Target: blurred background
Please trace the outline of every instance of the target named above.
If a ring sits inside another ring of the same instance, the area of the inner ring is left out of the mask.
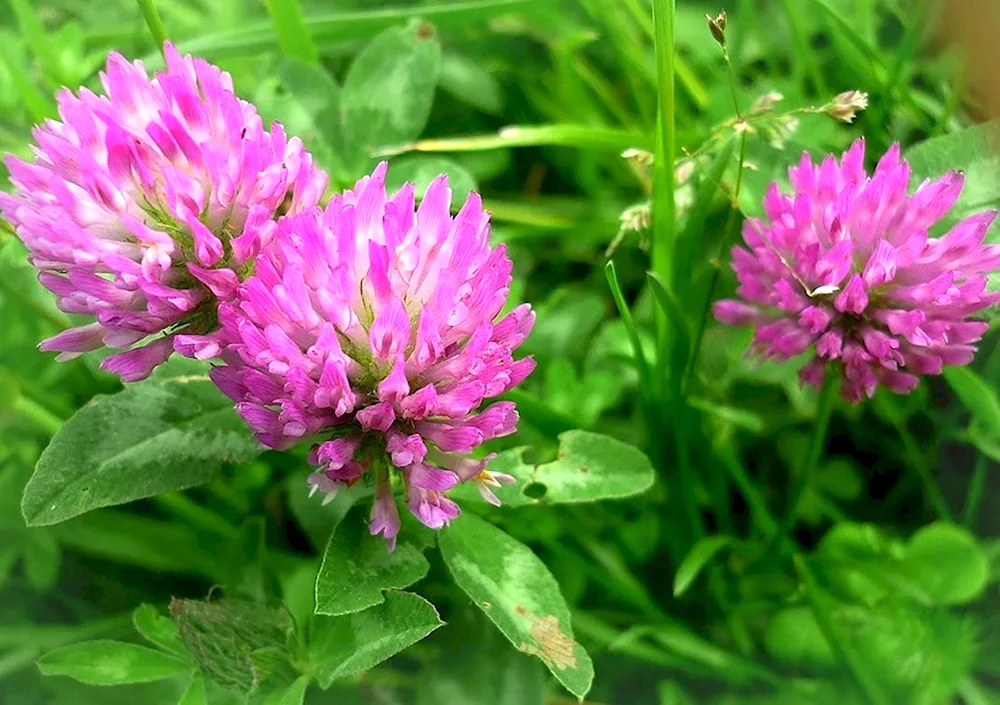
[[[394,184],[449,173],[456,193],[479,189],[492,216],[494,241],[507,243],[516,267],[512,298],[533,303],[539,320],[524,349],[538,358],[538,369],[514,397],[522,414],[521,430],[496,448],[527,445],[538,458],[554,455],[557,434],[572,427],[599,430],[646,449],[657,443],[641,419],[632,349],[604,277],[609,249],[641,332],[650,330],[655,303],[646,285],[650,166],[642,154],[653,149],[658,95],[650,0],[307,1],[302,5],[321,63],[308,67],[284,57],[266,8],[257,0],[161,0],[156,4],[169,36],[180,48],[229,70],[238,94],[300,136],[341,189],[387,157]],[[575,634],[594,656],[597,676],[588,703],[645,703],[864,703],[804,597],[803,577],[786,555],[771,550],[755,502],[780,515],[816,412],[815,393],[799,388],[795,365],[754,364],[743,357],[750,335],[708,323],[694,384],[696,502],[715,542],[680,590],[675,573],[693,543],[677,528],[678,498],[660,488],[636,500],[576,506],[499,509],[488,517],[532,548],[553,572],[573,610]],[[700,262],[681,304],[694,320],[711,283],[720,298],[735,287],[726,264],[715,279],[732,198],[742,214],[758,215],[764,190],[807,150],[815,155],[841,151],[863,134],[871,159],[899,140],[920,178],[960,167],[969,177],[961,213],[1000,202],[1000,172],[988,121],[1000,111],[1000,12],[996,2],[888,0],[678,0],[676,24],[677,213]],[[103,688],[40,673],[34,661],[50,649],[92,638],[136,639],[130,612],[140,604],[204,598],[215,585],[253,584],[287,597],[289,576],[314,569],[331,527],[349,505],[323,509],[305,498],[305,452],[267,453],[247,465],[226,465],[206,487],[91,513],[50,528],[26,528],[19,508],[21,492],[47,440],[78,407],[120,388],[91,355],[60,365],[36,344],[69,321],[37,284],[22,247],[5,225],[0,244],[0,703],[181,703],[183,681]],[[829,617],[891,705],[1000,704],[1000,477],[999,330],[992,328],[967,379],[927,379],[907,398],[881,393],[859,408],[837,407],[822,465],[807,491],[792,537],[820,572]],[[381,666],[309,693],[308,703],[524,705],[570,701],[533,658],[516,653],[454,587],[432,551],[431,573],[416,589],[436,605],[448,626]],[[156,68],[163,65],[136,3],[124,0],[4,0],[0,5],[0,151],[31,155],[31,125],[55,114],[53,94],[60,86],[99,88],[98,73],[111,49]],[[359,53],[382,31],[425,21],[442,45],[439,73],[398,73],[387,63],[383,90],[428,111],[418,130],[358,148],[339,135],[334,98]],[[821,108],[849,89],[868,93],[870,104],[850,125],[834,120]],[[705,21],[725,8],[736,108],[727,64]],[[751,118],[740,190],[734,126],[737,110]]]

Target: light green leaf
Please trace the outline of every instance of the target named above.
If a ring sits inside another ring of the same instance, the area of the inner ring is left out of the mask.
[[[344,143],[341,110],[341,89],[337,82],[323,67],[287,57],[279,63],[275,77],[262,80],[255,95],[255,101],[262,116],[268,122],[279,120],[289,134],[299,137],[308,147],[318,164],[329,169],[343,169],[342,161],[348,160]]]
[[[42,656],[37,663],[43,675],[58,675],[67,676],[91,685],[113,685],[146,682],[169,678],[191,670],[191,666],[174,657],[150,648],[130,643],[107,640],[98,640],[75,644],[57,649]]]
[[[903,561],[907,572],[915,584],[919,585],[933,603],[945,605],[968,603],[983,593],[988,583],[989,571],[989,561],[973,535],[964,529],[944,522],[936,522],[918,530],[907,544]]]
[[[311,680],[311,675],[303,675],[285,688],[280,689],[274,692],[266,701],[264,705],[302,705]]]
[[[594,675],[591,660],[584,648],[574,640],[569,610],[551,573],[530,549],[498,528],[471,514],[463,514],[442,531],[439,540],[442,555],[457,583],[486,614],[518,650],[537,656],[569,691],[581,699],[589,691]]]
[[[955,218],[967,215],[974,211],[996,206],[1000,201],[1000,158],[998,150],[1000,143],[1000,122],[995,121],[924,141],[909,149],[905,155],[910,165],[916,184],[925,179],[935,179],[952,170],[962,170],[965,175],[965,186],[953,213]]]
[[[983,431],[992,436],[1000,438],[1000,401],[994,388],[979,375],[968,367],[946,367],[943,373],[945,379],[962,402],[971,412],[976,422],[980,424]]]
[[[449,185],[452,191],[452,209],[457,210],[464,203],[470,191],[474,191],[478,188],[474,177],[462,166],[447,158],[427,155],[412,155],[393,160],[386,176],[387,190],[394,191],[408,181],[416,185],[416,199],[420,199],[432,181],[443,173],[449,176]]]
[[[718,553],[723,549],[734,545],[735,541],[731,536],[706,536],[697,541],[685,557],[677,571],[675,576],[673,593],[676,598],[682,595],[698,576],[705,565]]]
[[[370,669],[425,637],[443,624],[433,605],[417,595],[403,592],[389,592],[382,603],[361,612],[338,617],[316,615],[313,620],[309,648],[309,657],[313,673],[321,686],[326,690],[337,679]]]
[[[303,16],[303,10],[299,0],[265,0],[264,4],[270,14],[279,46],[283,54],[310,63],[317,63],[319,59],[318,53],[308,28],[305,23]]]
[[[40,457],[34,474],[25,489],[21,509],[29,527],[55,524],[95,509],[195,486],[210,480],[224,462],[245,463],[258,455],[260,446],[234,412],[231,401],[222,395],[208,379],[203,366],[195,366],[196,373],[167,376],[172,371],[190,371],[192,366],[180,364],[142,383],[132,385],[113,396],[98,395],[64,424]]]
[[[404,539],[399,541],[394,551],[389,552],[384,537],[370,535],[361,510],[350,512],[334,531],[326,548],[316,582],[316,613],[334,616],[357,612],[384,602],[383,590],[405,588],[423,578],[429,570],[429,563],[417,546]]]
[[[358,146],[371,155],[379,147],[410,142],[420,135],[428,120],[440,71],[441,60],[440,45],[432,27],[426,23],[413,23],[405,27],[394,27],[383,32],[358,54],[345,80],[343,91],[343,109],[346,143]]]
[[[178,633],[177,625],[169,618],[161,614],[157,608],[149,604],[142,604],[133,612],[132,619],[136,631],[148,641],[164,650],[172,652],[184,658],[188,657],[188,651]]]
[[[772,657],[782,662],[797,666],[829,668],[837,662],[836,657],[825,637],[810,608],[805,606],[798,606],[779,611],[769,621],[764,634],[764,647]]]
[[[198,672],[192,679],[187,689],[178,703],[178,705],[208,705],[204,676]]]
[[[497,489],[496,494],[505,505],[518,506],[542,503],[552,504],[592,502],[600,500],[624,498],[639,494],[650,488],[654,481],[654,470],[648,458],[638,449],[608,436],[581,430],[572,430],[559,435],[560,446],[556,460],[536,466],[523,462],[524,447],[503,452],[488,465],[490,471],[507,473],[515,477],[519,482]]]

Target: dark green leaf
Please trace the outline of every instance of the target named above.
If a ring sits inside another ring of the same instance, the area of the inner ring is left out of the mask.
[[[462,166],[447,158],[428,155],[411,155],[393,160],[387,174],[387,189],[391,191],[398,189],[407,181],[416,184],[416,198],[420,199],[432,181],[443,173],[449,176],[449,185],[452,191],[452,210],[458,209],[465,201],[470,191],[474,191],[478,188],[474,177]]]
[[[110,396],[98,396],[69,419],[54,437],[39,459],[35,473],[25,489],[21,511],[30,526],[55,524],[91,510],[198,485],[210,480],[224,462],[245,463],[259,454],[259,445],[233,410],[232,403],[215,388],[200,367],[200,373],[167,377],[167,372]],[[177,365],[174,370],[190,370],[189,366]]]
[[[502,90],[494,75],[485,69],[478,63],[464,56],[452,53],[445,53],[442,59],[440,81],[441,88],[471,106],[491,115],[500,115],[503,109],[503,99]]]
[[[309,657],[313,673],[322,687],[327,688],[337,679],[370,669],[425,637],[443,624],[432,604],[415,594],[402,592],[387,592],[383,602],[364,611],[338,617],[314,616],[309,647]]]
[[[293,674],[287,650],[288,639],[292,626],[287,613],[245,601],[232,600],[206,601],[173,599],[169,611],[177,623],[180,637],[206,676],[223,688],[249,696],[257,694],[263,684],[288,682]]]
[[[379,147],[406,143],[416,139],[425,127],[433,101],[441,64],[440,46],[432,27],[424,22],[388,29],[373,40],[356,58],[345,80],[343,91],[343,109],[346,143],[357,146],[370,155]]]
[[[113,685],[154,681],[175,676],[190,670],[191,666],[174,657],[150,648],[130,643],[105,640],[97,640],[75,644],[51,651],[40,658],[38,662],[39,668],[44,675],[64,675],[92,685]]]
[[[996,206],[1000,201],[1000,158],[997,153],[1000,142],[1000,122],[991,122],[974,126],[961,131],[927,140],[908,150],[906,155],[916,182],[926,179],[935,179],[952,170],[962,170],[965,174],[965,185],[961,196],[955,208],[955,217],[967,215],[974,211]]]
[[[264,705],[302,705],[311,680],[311,675],[302,675],[290,685],[274,692],[267,700]]]
[[[334,616],[358,612],[383,602],[384,590],[405,588],[424,577],[429,569],[428,561],[417,546],[405,539],[399,541],[394,551],[389,552],[385,539],[380,536],[372,536],[368,530],[361,511],[352,511],[336,528],[327,546],[316,582],[316,613]]]
[[[177,626],[173,620],[161,614],[157,608],[149,604],[142,604],[133,612],[132,619],[134,627],[146,640],[164,650],[172,652],[184,658],[189,656],[187,649],[179,636]]]
[[[463,514],[441,533],[439,541],[442,555],[457,583],[486,614],[518,650],[539,657],[559,681],[577,697],[583,698],[589,690],[593,679],[593,666],[585,649],[574,640],[569,610],[551,573],[530,549],[498,528],[473,515]]]

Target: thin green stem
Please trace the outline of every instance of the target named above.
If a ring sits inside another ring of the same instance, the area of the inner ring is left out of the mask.
[[[706,292],[701,314],[695,335],[692,340],[692,346],[687,365],[684,371],[681,387],[681,394],[686,396],[690,379],[696,367],[712,304],[714,291],[721,273],[722,267],[721,262],[726,250],[734,239],[737,215],[739,211],[739,197],[742,186],[744,168],[746,141],[746,130],[742,130],[740,136],[738,170],[731,201],[731,205],[726,224],[713,265],[711,277]]]
[[[805,558],[797,554],[793,558],[797,571],[806,588],[805,597],[820,629],[830,646],[844,666],[851,674],[858,687],[870,705],[890,705],[878,686],[876,680],[869,671],[862,658],[837,633],[832,616],[824,604],[817,581]]]
[[[985,455],[980,454],[977,459],[973,474],[967,492],[961,520],[962,525],[972,531],[978,518],[978,512],[982,498],[988,464],[988,460]]]
[[[823,383],[819,393],[816,416],[809,437],[805,461],[798,472],[793,472],[791,478],[791,488],[785,513],[779,526],[778,537],[779,541],[789,534],[799,510],[803,496],[815,473],[824,447],[840,381],[840,370],[833,365],[829,365],[826,370]]]
[[[137,0],[141,12],[149,29],[151,35],[154,41],[157,45],[161,53],[164,51],[164,43],[169,40],[166,29],[155,5],[155,0]]]
[[[654,41],[657,71],[658,116],[657,129],[657,151],[654,163],[652,268],[668,285],[673,285],[673,245],[675,225],[674,174],[673,162],[676,150],[675,117],[675,55],[674,34],[675,0],[653,0]]]

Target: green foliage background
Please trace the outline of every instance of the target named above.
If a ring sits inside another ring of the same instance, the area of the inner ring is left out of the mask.
[[[0,233],[0,703],[40,703],[542,705],[580,697],[596,703],[681,705],[695,703],[987,705],[1000,702],[1000,497],[996,472],[1000,456],[1000,331],[990,330],[973,365],[924,382],[907,398],[884,393],[858,408],[836,403],[814,472],[806,472],[822,403],[796,381],[797,364],[757,364],[744,357],[749,334],[703,322],[706,301],[733,291],[727,248],[743,215],[759,215],[763,190],[801,154],[839,152],[863,134],[871,159],[899,140],[918,180],[962,168],[968,185],[954,216],[1000,203],[1000,164],[954,53],[935,37],[936,8],[907,0],[731,0],[726,39],[734,80],[704,19],[722,9],[713,2],[680,0],[672,23],[664,0],[468,0],[451,2],[164,0],[156,3],[6,0],[0,7],[0,150],[29,156],[31,125],[55,114],[53,92],[61,86],[94,88],[109,49],[162,66],[149,26],[232,73],[237,92],[300,137],[341,189],[387,158],[392,186],[448,173],[458,201],[476,188],[493,214],[493,241],[507,243],[515,264],[511,303],[532,302],[539,320],[523,350],[539,359],[538,370],[514,393],[523,420],[517,434],[494,445],[494,467],[519,477],[498,510],[458,490],[466,514],[438,536],[408,521],[393,555],[364,530],[367,487],[356,487],[325,507],[307,497],[305,449],[261,453],[198,363],[174,359],[147,381],[126,389],[98,368],[98,354],[59,364],[35,346],[70,322],[38,284],[13,233]],[[866,91],[872,104],[849,126],[815,109],[847,89]],[[665,124],[678,151],[677,179],[670,179],[656,135]],[[620,229],[622,213],[651,208],[656,231]],[[675,95],[658,116],[658,92],[667,73],[675,77]],[[629,148],[656,152],[654,166],[621,156]],[[771,111],[754,111],[771,91],[784,97]],[[672,66],[660,40],[672,33],[677,48]],[[736,131],[738,111],[751,127]]]

